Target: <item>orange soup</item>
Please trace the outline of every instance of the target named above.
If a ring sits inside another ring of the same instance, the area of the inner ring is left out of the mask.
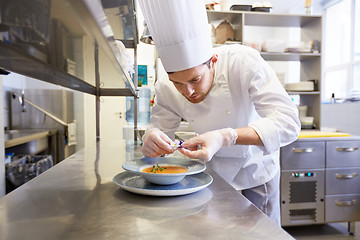
[[[184,173],[188,171],[186,168],[177,166],[163,166],[155,165],[152,167],[145,168],[141,171],[143,172],[150,173],[154,173],[171,174],[180,173]]]

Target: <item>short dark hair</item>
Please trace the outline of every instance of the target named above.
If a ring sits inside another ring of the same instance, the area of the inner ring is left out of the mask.
[[[202,65],[206,65],[210,70],[210,65],[212,57],[211,59],[210,57],[210,59],[203,63]],[[167,72],[167,74],[171,74],[175,72],[173,72]]]

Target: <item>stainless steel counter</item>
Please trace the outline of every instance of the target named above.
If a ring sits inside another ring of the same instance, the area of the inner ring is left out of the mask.
[[[174,197],[157,197],[138,195],[127,192],[117,187],[112,181],[113,176],[124,170],[120,167],[126,159],[141,157],[139,147],[131,142],[127,144],[123,141],[110,141],[88,147],[68,158],[34,179],[0,199],[0,239],[77,239],[207,239],[294,239],[274,223],[254,206],[250,202],[212,171],[206,171],[214,177],[214,182],[207,188],[192,194]]]

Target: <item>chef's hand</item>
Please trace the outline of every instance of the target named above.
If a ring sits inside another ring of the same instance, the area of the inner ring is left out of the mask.
[[[160,156],[166,154],[170,154],[174,152],[176,150],[170,145],[172,144],[172,140],[164,133],[158,129],[157,128],[153,128],[146,131],[142,139],[143,144],[141,150],[145,157],[155,157]]]
[[[206,161],[210,161],[214,154],[222,147],[235,145],[238,135],[235,129],[229,128],[223,128],[225,129],[216,130],[204,133],[188,140],[182,143],[182,147],[178,149],[181,153],[191,158],[200,159]]]

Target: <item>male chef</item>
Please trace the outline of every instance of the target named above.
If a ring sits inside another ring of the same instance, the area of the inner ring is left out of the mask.
[[[238,190],[280,226],[279,181],[280,177],[279,158],[279,148],[292,142],[297,139],[300,128],[297,108],[281,85],[274,72],[256,50],[240,45],[225,46],[212,49],[210,30],[203,0],[139,0],[140,5],[160,58],[168,76],[158,81],[155,87],[155,104],[152,110],[150,124],[143,138],[142,152],[147,158],[173,153],[172,141],[182,118],[189,122],[193,130],[200,135],[184,142],[178,150],[187,157],[205,160],[207,165]]]

